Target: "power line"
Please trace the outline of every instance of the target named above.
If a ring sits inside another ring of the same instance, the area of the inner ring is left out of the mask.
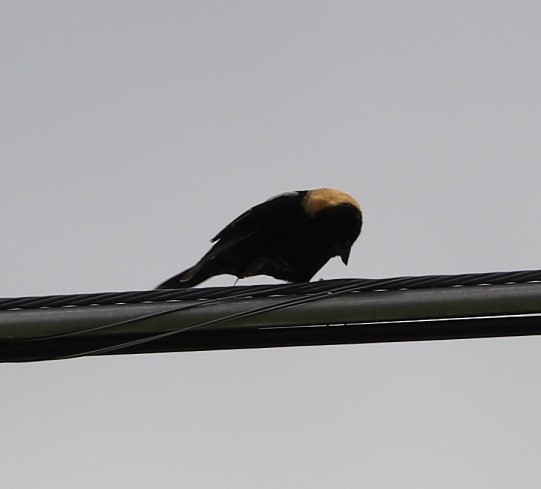
[[[541,332],[541,270],[436,276],[334,280],[300,284],[87,294],[25,298],[0,299],[0,361],[27,361],[66,358],[87,355],[259,347],[461,338],[537,334]]]

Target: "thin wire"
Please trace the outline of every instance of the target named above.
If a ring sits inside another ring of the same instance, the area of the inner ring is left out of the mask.
[[[203,307],[233,299],[245,298],[254,296],[254,294],[248,294],[242,292],[240,293],[218,298],[202,300],[197,303],[181,306],[165,311],[155,312],[116,322],[89,328],[81,329],[74,331],[24,339],[20,340],[22,342],[44,341],[79,335],[104,330],[108,330],[129,324],[136,323],[149,319],[171,314],[194,308]],[[282,286],[277,286],[276,289],[281,289]]]
[[[108,353],[169,337],[181,333],[201,327],[237,319],[241,319],[254,316],[275,310],[279,310],[298,305],[323,299],[332,296],[352,292],[357,288],[357,285],[349,285],[347,286],[337,287],[332,291],[321,292],[311,295],[288,300],[282,303],[264,306],[248,311],[241,312],[206,321],[189,326],[135,340],[120,343],[110,346],[86,351],[74,354],[64,356],[54,357],[54,359],[67,359],[106,353]],[[147,319],[147,317],[143,316],[139,318],[134,318],[134,322]],[[167,315],[177,311],[166,311]]]
[[[80,335],[98,331],[108,330],[129,324],[135,324],[145,320],[175,313],[198,307],[203,307],[233,299],[256,297],[261,295],[256,293],[246,294],[244,291],[239,293],[213,299],[203,300],[199,303],[180,306],[166,311],[160,311],[155,313],[151,313],[120,321],[103,325],[78,330],[65,333],[61,333],[38,337],[28,338],[20,340],[22,342],[44,341]],[[303,296],[300,303],[309,302],[313,300],[338,293],[359,292],[372,288],[370,283],[363,285],[359,285],[357,280],[353,283],[350,282],[345,285],[336,285],[333,287],[326,287],[323,291],[310,295]],[[402,282],[410,280],[409,276],[404,278],[378,279],[378,283],[383,287],[401,286]],[[266,297],[270,295],[275,291],[283,292],[285,285],[279,285],[272,287],[265,287],[262,295]],[[292,299],[283,303],[284,305],[299,299]],[[303,300],[306,297],[316,299]],[[296,284],[290,284],[291,287],[296,287]],[[187,327],[189,328],[198,327],[198,325]],[[280,304],[274,306],[280,309]]]

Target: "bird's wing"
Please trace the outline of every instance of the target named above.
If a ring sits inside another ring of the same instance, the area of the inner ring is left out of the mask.
[[[293,191],[278,195],[248,210],[233,221],[217,234],[212,240],[212,242],[218,241],[228,247],[228,241],[238,242],[239,238],[248,236],[264,228],[268,228],[287,216],[291,217],[302,211],[301,203],[307,191]]]
[[[214,259],[259,231],[263,229],[269,230],[290,219],[295,219],[302,210],[301,202],[307,191],[294,191],[278,195],[248,210],[233,221],[217,234],[211,241],[216,243],[199,261],[196,265],[168,281],[175,280],[181,275],[180,281],[188,281],[201,272]]]

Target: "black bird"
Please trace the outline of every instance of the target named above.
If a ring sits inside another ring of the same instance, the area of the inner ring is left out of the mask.
[[[216,242],[197,264],[162,283],[158,288],[185,288],[194,286],[215,275],[230,274],[240,278],[257,275],[267,275],[290,282],[308,282],[333,256],[340,256],[344,264],[348,263],[351,246],[360,234],[362,223],[362,215],[359,203],[347,193],[335,189],[322,188],[314,190],[294,191],[278,195],[246,211],[222,230],[211,241]]]

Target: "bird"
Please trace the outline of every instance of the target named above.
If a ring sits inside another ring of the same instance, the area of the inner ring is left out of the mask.
[[[215,244],[195,265],[161,283],[157,289],[187,288],[192,287],[216,275],[229,274],[241,278],[259,275],[269,276],[292,283],[308,282],[332,257],[339,256],[347,266],[352,246],[360,234],[363,220],[360,204],[350,195],[340,190],[329,188],[318,188],[311,190],[298,190],[279,194],[251,208],[232,221],[210,241]]]

